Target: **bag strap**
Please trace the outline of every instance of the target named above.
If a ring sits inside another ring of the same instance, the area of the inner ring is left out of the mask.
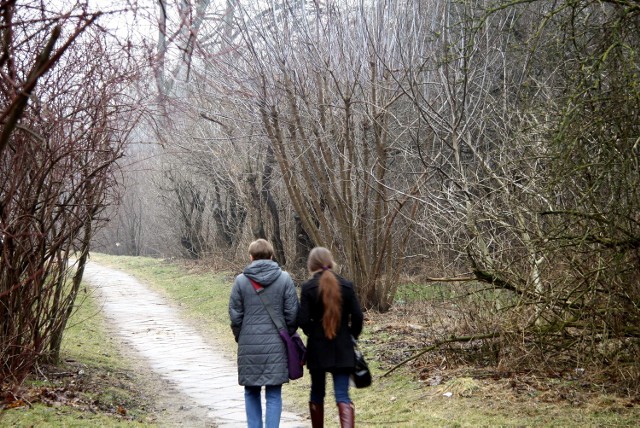
[[[252,279],[247,277],[253,286],[256,292],[267,311],[272,321],[278,330],[283,330],[285,328],[281,321],[275,315],[273,308],[264,295],[263,296],[264,287]]]
[[[359,352],[360,352],[358,344],[358,340],[352,335],[351,336],[352,342],[354,347],[354,351]]]

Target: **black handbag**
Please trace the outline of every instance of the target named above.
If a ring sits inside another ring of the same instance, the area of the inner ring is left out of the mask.
[[[367,363],[362,353],[359,349],[357,345],[357,341],[353,339],[354,344],[355,362],[355,366],[353,371],[351,375],[351,379],[353,383],[356,388],[362,388],[369,387],[372,382],[372,377]]]

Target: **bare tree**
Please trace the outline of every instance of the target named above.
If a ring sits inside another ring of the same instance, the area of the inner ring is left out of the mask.
[[[50,11],[37,1],[28,8],[11,1],[2,3],[3,31],[0,67],[3,77],[0,89],[2,130],[0,212],[0,234],[4,237],[0,259],[0,318],[3,324],[0,334],[1,382],[21,382],[36,361],[43,359],[57,360],[63,332],[79,289],[83,266],[87,259],[90,241],[104,208],[114,196],[114,171],[133,118],[130,95],[126,93],[126,85],[132,74],[125,51],[110,46],[104,33],[90,30],[100,14],[91,14],[80,8],[62,14]],[[75,255],[77,269],[72,278],[66,262]],[[66,38],[59,46],[56,41],[62,33]]]
[[[417,182],[407,183],[389,165],[407,160],[400,155],[403,142],[393,138],[402,127],[393,116],[399,105],[397,88],[390,74],[378,68],[382,63],[375,57],[376,51],[393,50],[379,34],[386,17],[366,8],[326,8],[304,2],[281,2],[261,11],[244,8],[237,24],[243,39],[237,49],[239,66],[245,76],[242,81],[245,96],[238,100],[261,113],[261,125],[267,134],[269,146],[278,164],[288,195],[305,233],[315,245],[327,245],[343,256],[350,274],[356,279],[365,306],[387,310],[393,298],[401,263],[397,262],[412,223],[399,227],[402,212],[411,217],[413,210],[406,210],[413,201],[406,195],[416,191]],[[389,191],[391,182],[408,186],[403,193]]]
[[[481,309],[468,316],[472,303],[464,302],[453,329],[463,343],[474,337],[492,341],[500,340],[504,349],[518,350],[500,355],[501,361],[547,361],[554,365],[619,362],[620,379],[629,377],[631,357],[637,350],[637,262],[635,254],[637,197],[636,147],[638,130],[634,119],[639,94],[626,90],[634,85],[631,70],[637,68],[637,11],[628,5],[562,4],[552,6],[543,1],[518,5],[485,5],[444,3],[437,5],[442,21],[433,21],[428,14],[407,15],[404,29],[418,41],[402,55],[408,79],[398,80],[406,97],[413,102],[426,138],[415,143],[425,170],[435,174],[418,198],[425,213],[414,231],[448,252],[427,254],[439,273],[434,280],[466,280],[460,290],[474,293],[474,303],[483,302]],[[435,35],[435,39],[420,38],[415,29]],[[451,328],[442,331],[443,343],[450,342]]]

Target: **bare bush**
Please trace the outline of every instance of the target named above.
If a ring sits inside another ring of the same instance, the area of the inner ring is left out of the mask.
[[[3,78],[0,85],[2,132],[0,151],[0,234],[3,238],[0,259],[0,316],[2,328],[0,335],[1,383],[20,383],[38,360],[57,360],[63,332],[77,295],[92,236],[105,206],[116,196],[114,171],[133,119],[132,102],[126,86],[132,74],[125,52],[110,47],[105,34],[90,28],[100,14],[91,14],[81,9],[62,14],[49,11],[38,3],[32,8],[5,1],[2,5],[3,23],[3,40],[0,65]],[[67,263],[74,256],[77,271],[69,270]]]

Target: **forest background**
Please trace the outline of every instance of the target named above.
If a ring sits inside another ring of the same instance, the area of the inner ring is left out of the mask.
[[[459,364],[474,363],[502,376],[524,371],[553,377],[580,370],[606,389],[632,398],[639,395],[640,271],[640,131],[640,5],[635,1],[348,1],[172,1],[80,2],[64,5],[53,2],[0,0],[0,183],[0,352],[3,389],[19,385],[40,361],[57,361],[66,324],[73,311],[89,249],[122,255],[191,259],[203,264],[235,268],[244,264],[248,242],[262,236],[275,244],[278,262],[299,279],[305,278],[305,257],[314,245],[332,249],[344,275],[354,280],[362,304],[370,313],[387,314],[398,302],[398,285],[437,286],[447,298],[429,305],[429,332],[408,359],[435,351],[450,352]]]

